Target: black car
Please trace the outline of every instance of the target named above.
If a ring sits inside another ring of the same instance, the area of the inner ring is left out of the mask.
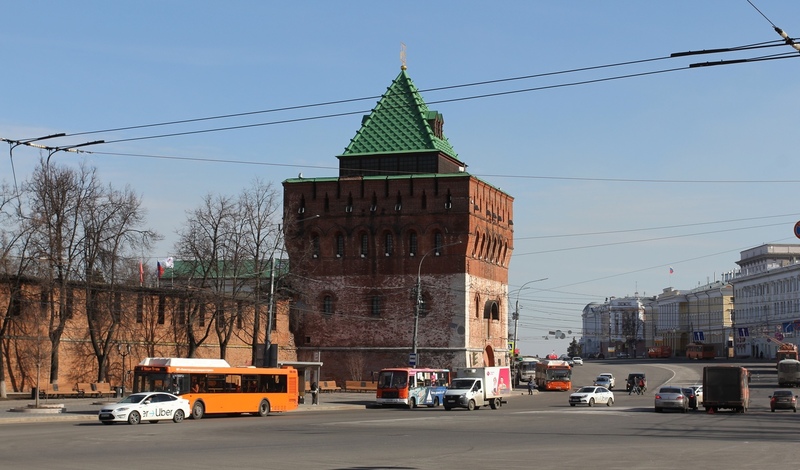
[[[687,397],[688,401],[688,407],[696,411],[698,408],[697,396],[693,388],[684,387],[682,390],[683,394]]]

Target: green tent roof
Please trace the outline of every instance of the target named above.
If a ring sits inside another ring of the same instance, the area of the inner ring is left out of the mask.
[[[431,121],[442,120],[441,116],[438,112],[429,110],[410,78],[406,70],[402,69],[400,73],[369,115],[363,117],[361,127],[340,157],[394,153],[402,153],[432,151],[441,152],[457,160],[457,154],[444,135],[437,137],[435,130],[431,126]]]

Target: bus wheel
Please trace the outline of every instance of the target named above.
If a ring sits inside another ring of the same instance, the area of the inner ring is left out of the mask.
[[[270,405],[267,399],[262,399],[259,405],[258,414],[258,415],[262,417],[266,417],[269,414],[270,410]]]
[[[468,403],[467,408],[469,411],[473,411],[476,409],[476,405],[474,400],[470,400]]]
[[[434,397],[433,399],[433,403],[427,406],[430,407],[438,407],[439,405],[439,399],[438,397]]]
[[[192,418],[195,419],[201,419],[204,415],[205,411],[203,402],[197,401],[193,404],[192,411]]]
[[[413,410],[416,406],[416,402],[414,398],[409,398],[408,405],[408,409]]]

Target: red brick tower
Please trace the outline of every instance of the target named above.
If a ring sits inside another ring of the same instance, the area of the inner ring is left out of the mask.
[[[469,174],[444,135],[442,114],[428,109],[404,67],[369,115],[363,118],[361,128],[339,158],[339,177],[291,179],[284,181],[285,234],[291,274],[287,286],[292,296],[290,319],[300,361],[324,361],[321,379],[368,380],[382,368],[407,365],[416,345],[418,366],[447,368],[508,364],[508,267],[513,247],[513,197]]]

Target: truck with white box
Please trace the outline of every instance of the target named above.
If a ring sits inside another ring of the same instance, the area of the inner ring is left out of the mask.
[[[504,403],[504,399],[511,394],[511,375],[509,366],[466,368],[456,370],[456,378],[452,379],[445,394],[443,404],[446,411],[456,407],[465,408],[471,411],[488,404],[492,409],[496,409]]]

